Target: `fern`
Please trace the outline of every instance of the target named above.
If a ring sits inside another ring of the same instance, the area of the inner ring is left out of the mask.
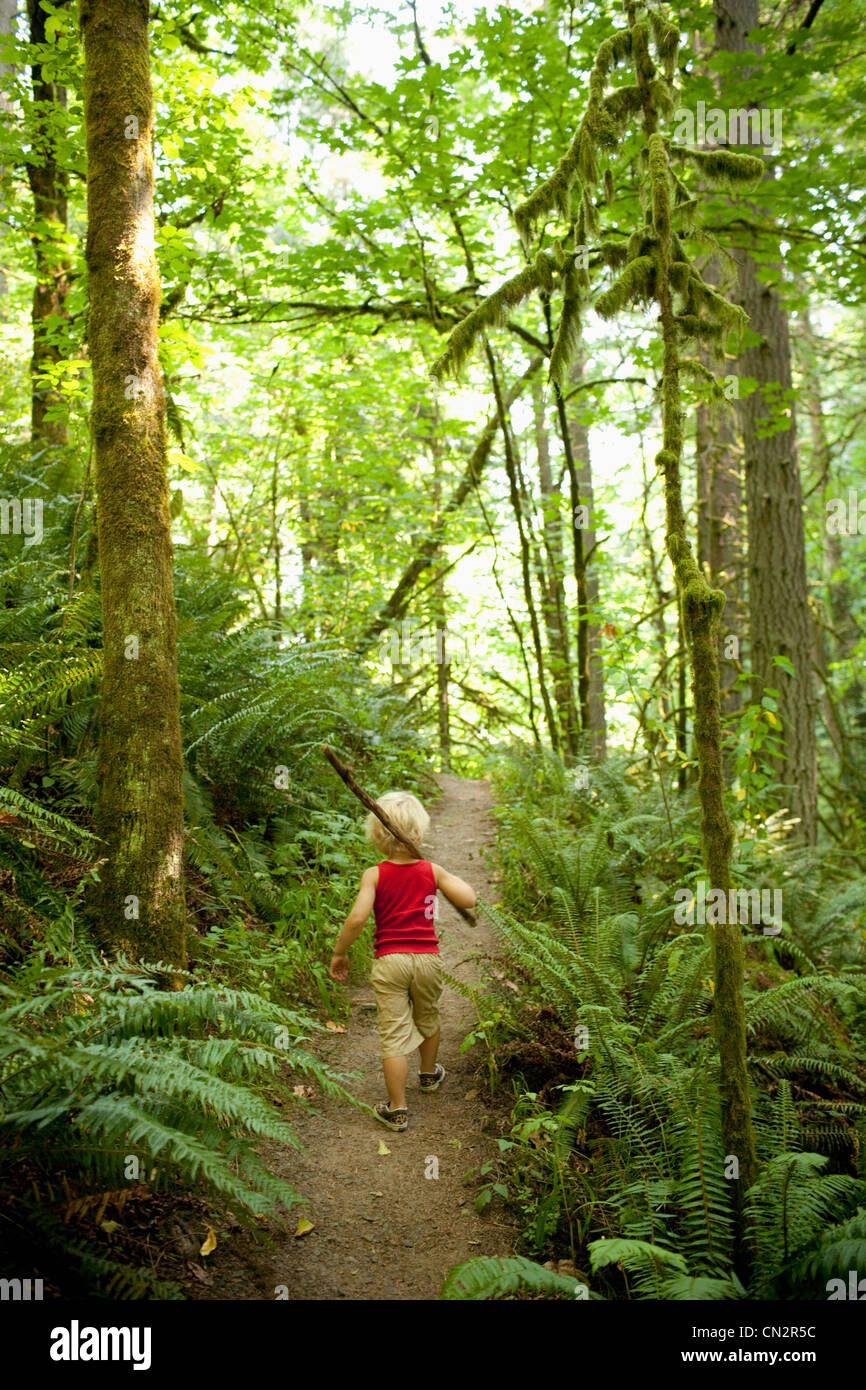
[[[478,1257],[453,1267],[449,1272],[439,1295],[440,1299],[450,1301],[491,1300],[510,1297],[522,1292],[543,1296],[576,1298],[577,1281],[548,1270],[528,1259],[521,1257],[500,1258],[494,1257]],[[597,1294],[590,1293],[589,1298],[598,1298]]]

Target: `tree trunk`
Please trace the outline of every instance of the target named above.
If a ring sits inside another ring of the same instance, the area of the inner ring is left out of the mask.
[[[801,331],[797,339],[803,396],[810,425],[812,449],[812,467],[820,497],[824,548],[823,560],[825,597],[824,606],[829,615],[833,641],[833,658],[858,673],[848,680],[836,708],[830,693],[827,644],[819,613],[815,616],[816,668],[825,676],[820,700],[824,725],[841,765],[840,781],[845,790],[862,802],[866,791],[862,759],[857,757],[862,745],[862,731],[856,727],[864,705],[864,689],[855,655],[860,633],[854,617],[854,596],[840,536],[826,526],[827,502],[834,497],[845,496],[845,489],[831,473],[831,451],[826,432],[816,348],[808,308],[800,316]]]
[[[88,223],[86,253],[90,293],[89,340],[93,372],[92,429],[95,449],[105,668],[100,722],[98,829],[106,844],[107,862],[100,873],[101,924],[106,941],[136,957],[180,967],[185,963],[185,909],[182,872],[183,834],[182,764],[163,385],[157,354],[160,283],[155,254],[152,141],[153,109],[149,70],[148,0],[82,0]]]
[[[733,713],[741,707],[741,695],[734,685],[740,672],[744,629],[744,599],[743,584],[745,565],[743,539],[745,524],[742,479],[742,455],[738,444],[735,407],[726,400],[698,405],[696,413],[696,447],[698,510],[698,562],[711,586],[725,591],[727,598],[723,623],[719,635],[719,651],[722,712]],[[700,344],[698,358],[722,383],[726,366],[724,358],[714,346]],[[718,258],[714,257],[703,269],[704,280],[718,288],[721,281]]]
[[[444,578],[440,572],[432,587],[432,612],[435,637],[436,689],[436,707],[441,771],[450,772],[452,745],[449,711],[449,687],[451,672],[451,663],[448,651],[447,614],[447,598]],[[439,434],[439,411],[435,408],[430,443],[434,467],[434,492],[435,520],[438,525],[441,504],[442,486],[442,450]],[[443,552],[441,544],[437,549],[436,561],[441,565],[443,561]]]
[[[598,608],[599,584],[595,551],[597,540],[594,518],[594,499],[588,428],[572,409],[569,419],[569,432],[577,485],[582,504],[587,507],[588,524],[582,531],[582,558],[584,563],[586,615],[586,661],[587,667],[586,710],[593,762],[602,762],[606,754],[606,714],[604,692],[604,675],[599,625],[592,620],[591,614]],[[585,358],[582,350],[576,358],[571,371],[571,382],[577,384],[583,383],[585,375]]]
[[[444,507],[434,528],[433,534],[420,543],[412,560],[404,571],[388,599],[375,619],[370,622],[359,640],[362,649],[372,644],[380,634],[403,615],[419,577],[434,561],[449,514],[459,510],[472,491],[476,490],[490,456],[496,435],[500,427],[498,414],[494,414],[485,427],[468,460],[462,478]],[[505,409],[509,408],[538,370],[543,360],[542,356],[534,356],[523,374],[505,393],[504,402]]]
[[[549,446],[541,385],[537,380],[533,384],[534,427],[542,512],[542,528],[546,565],[539,570],[543,582],[542,613],[554,684],[553,695],[565,750],[570,761],[576,755],[578,743],[579,722],[573,689],[569,631],[564,584],[564,566],[559,487],[554,484],[550,467]]]
[[[33,199],[35,277],[32,310],[33,349],[31,363],[31,450],[43,474],[48,474],[54,487],[63,492],[71,485],[67,462],[53,451],[64,449],[69,442],[64,396],[40,378],[64,357],[57,324],[65,318],[65,303],[68,292],[70,263],[65,241],[68,230],[67,176],[58,163],[53,121],[56,108],[66,109],[66,89],[43,75],[42,65],[37,62],[31,67],[34,110],[31,138],[34,154],[26,169]],[[46,14],[40,0],[27,0],[31,44],[44,46]],[[64,411],[62,418],[48,418],[58,408]]]
[[[758,279],[756,263],[748,247],[739,247],[734,252],[740,278],[736,299],[749,316],[749,328],[762,341],[746,349],[738,358],[739,375],[757,380],[757,390],[739,402],[744,438],[744,457],[749,537],[749,597],[752,700],[759,704],[766,686],[779,689],[778,711],[785,755],[772,760],[776,779],[783,785],[782,802],[798,820],[798,837],[814,844],[817,830],[817,771],[815,729],[816,708],[812,672],[812,636],[807,584],[802,502],[792,390],[790,346],[787,315],[778,294]],[[758,50],[745,36],[759,25],[758,0],[716,0],[716,40],[724,51],[743,53]],[[767,435],[766,420],[784,409],[788,423]],[[750,73],[739,70],[737,81],[750,80],[760,87],[760,67]],[[773,664],[776,656],[786,658],[793,668],[793,676]]]
[[[724,592],[710,588],[698,566],[688,537],[681,486],[682,418],[677,331],[670,275],[672,240],[670,221],[670,175],[667,151],[650,108],[646,79],[638,58],[636,62],[637,84],[643,95],[653,229],[658,239],[655,294],[661,324],[663,445],[655,460],[664,482],[666,517],[666,545],[679,589],[683,625],[691,667],[694,708],[694,736],[699,768],[698,789],[703,857],[712,887],[729,893],[734,830],[725,808],[718,653],[718,632],[725,601]],[[738,922],[714,923],[711,934],[714,985],[713,1026],[719,1053],[723,1116],[723,1138],[728,1154],[737,1159],[740,1194],[754,1182],[757,1164],[749,1085],[743,988],[745,951]]]
[[[18,0],[0,0],[0,42],[8,35],[14,34]],[[0,112],[12,111],[12,105],[5,93],[5,84],[14,72],[14,66],[0,61]],[[8,293],[8,282],[1,266],[0,269],[0,299]],[[0,305],[0,322],[4,321],[3,305]],[[6,172],[0,165],[0,178]],[[0,209],[4,202],[0,199]]]
[[[530,546],[523,519],[517,471],[511,434],[494,357],[489,345],[485,339],[485,351],[491,378],[503,440],[503,449],[511,504],[518,530],[524,597],[529,621],[541,698],[551,745],[555,753],[561,752],[561,740],[547,684],[543,649],[531,579]]]

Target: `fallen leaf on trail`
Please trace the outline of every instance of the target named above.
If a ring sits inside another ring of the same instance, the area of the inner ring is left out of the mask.
[[[328,1019],[325,1024],[326,1028],[336,1033],[345,1034],[347,1031],[346,1027]]]
[[[314,1229],[314,1224],[302,1215],[299,1219],[297,1228],[295,1234],[295,1238],[301,1237],[307,1234]]]
[[[380,1191],[374,1191],[370,1194],[374,1196],[380,1197],[384,1196],[384,1193]]]
[[[207,1236],[199,1252],[203,1256],[209,1255],[217,1247],[217,1239],[213,1228],[209,1226],[207,1230]]]
[[[390,1150],[385,1143],[381,1138],[378,1145],[378,1154],[382,1156],[390,1154]]]
[[[110,1235],[120,1229],[120,1223],[112,1220],[103,1220],[100,1224],[101,1229]]]

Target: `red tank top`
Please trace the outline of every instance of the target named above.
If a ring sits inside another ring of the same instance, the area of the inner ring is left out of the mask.
[[[420,861],[399,865],[386,861],[380,863],[374,907],[376,927],[374,938],[374,957],[400,952],[413,953],[439,953],[439,946],[434,927],[434,915],[436,903],[436,881],[430,861]]]

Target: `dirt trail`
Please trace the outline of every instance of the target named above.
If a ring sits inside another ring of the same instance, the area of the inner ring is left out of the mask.
[[[392,1133],[365,1113],[329,1100],[316,1102],[321,1114],[291,1115],[306,1153],[282,1151],[273,1169],[309,1198],[315,1229],[303,1238],[287,1240],[272,1255],[275,1285],[285,1285],[290,1299],[420,1300],[436,1298],[449,1268],[472,1255],[509,1253],[514,1229],[502,1215],[474,1212],[472,1187],[462,1184],[463,1174],[497,1152],[493,1137],[485,1132],[485,1090],[477,1091],[475,1049],[460,1057],[459,1045],[475,1019],[470,1002],[446,986],[443,996],[441,1060],[449,1075],[435,1095],[420,1095],[417,1087],[418,1053],[411,1056],[407,1101],[411,1120],[406,1133]],[[482,854],[493,841],[489,783],[442,774],[438,780],[444,793],[432,809],[428,851],[434,860],[465,879],[489,900],[490,890]],[[316,1044],[317,1053],[338,1069],[359,1073],[349,1089],[371,1105],[385,1096],[372,991],[368,983],[349,990],[352,1012],[347,1032]],[[460,980],[477,981],[477,957],[497,954],[494,934],[482,920],[474,930],[443,900],[437,926],[445,969]],[[384,1139],[391,1154],[379,1156],[379,1139]],[[435,1169],[438,1160],[438,1178],[424,1176]]]

